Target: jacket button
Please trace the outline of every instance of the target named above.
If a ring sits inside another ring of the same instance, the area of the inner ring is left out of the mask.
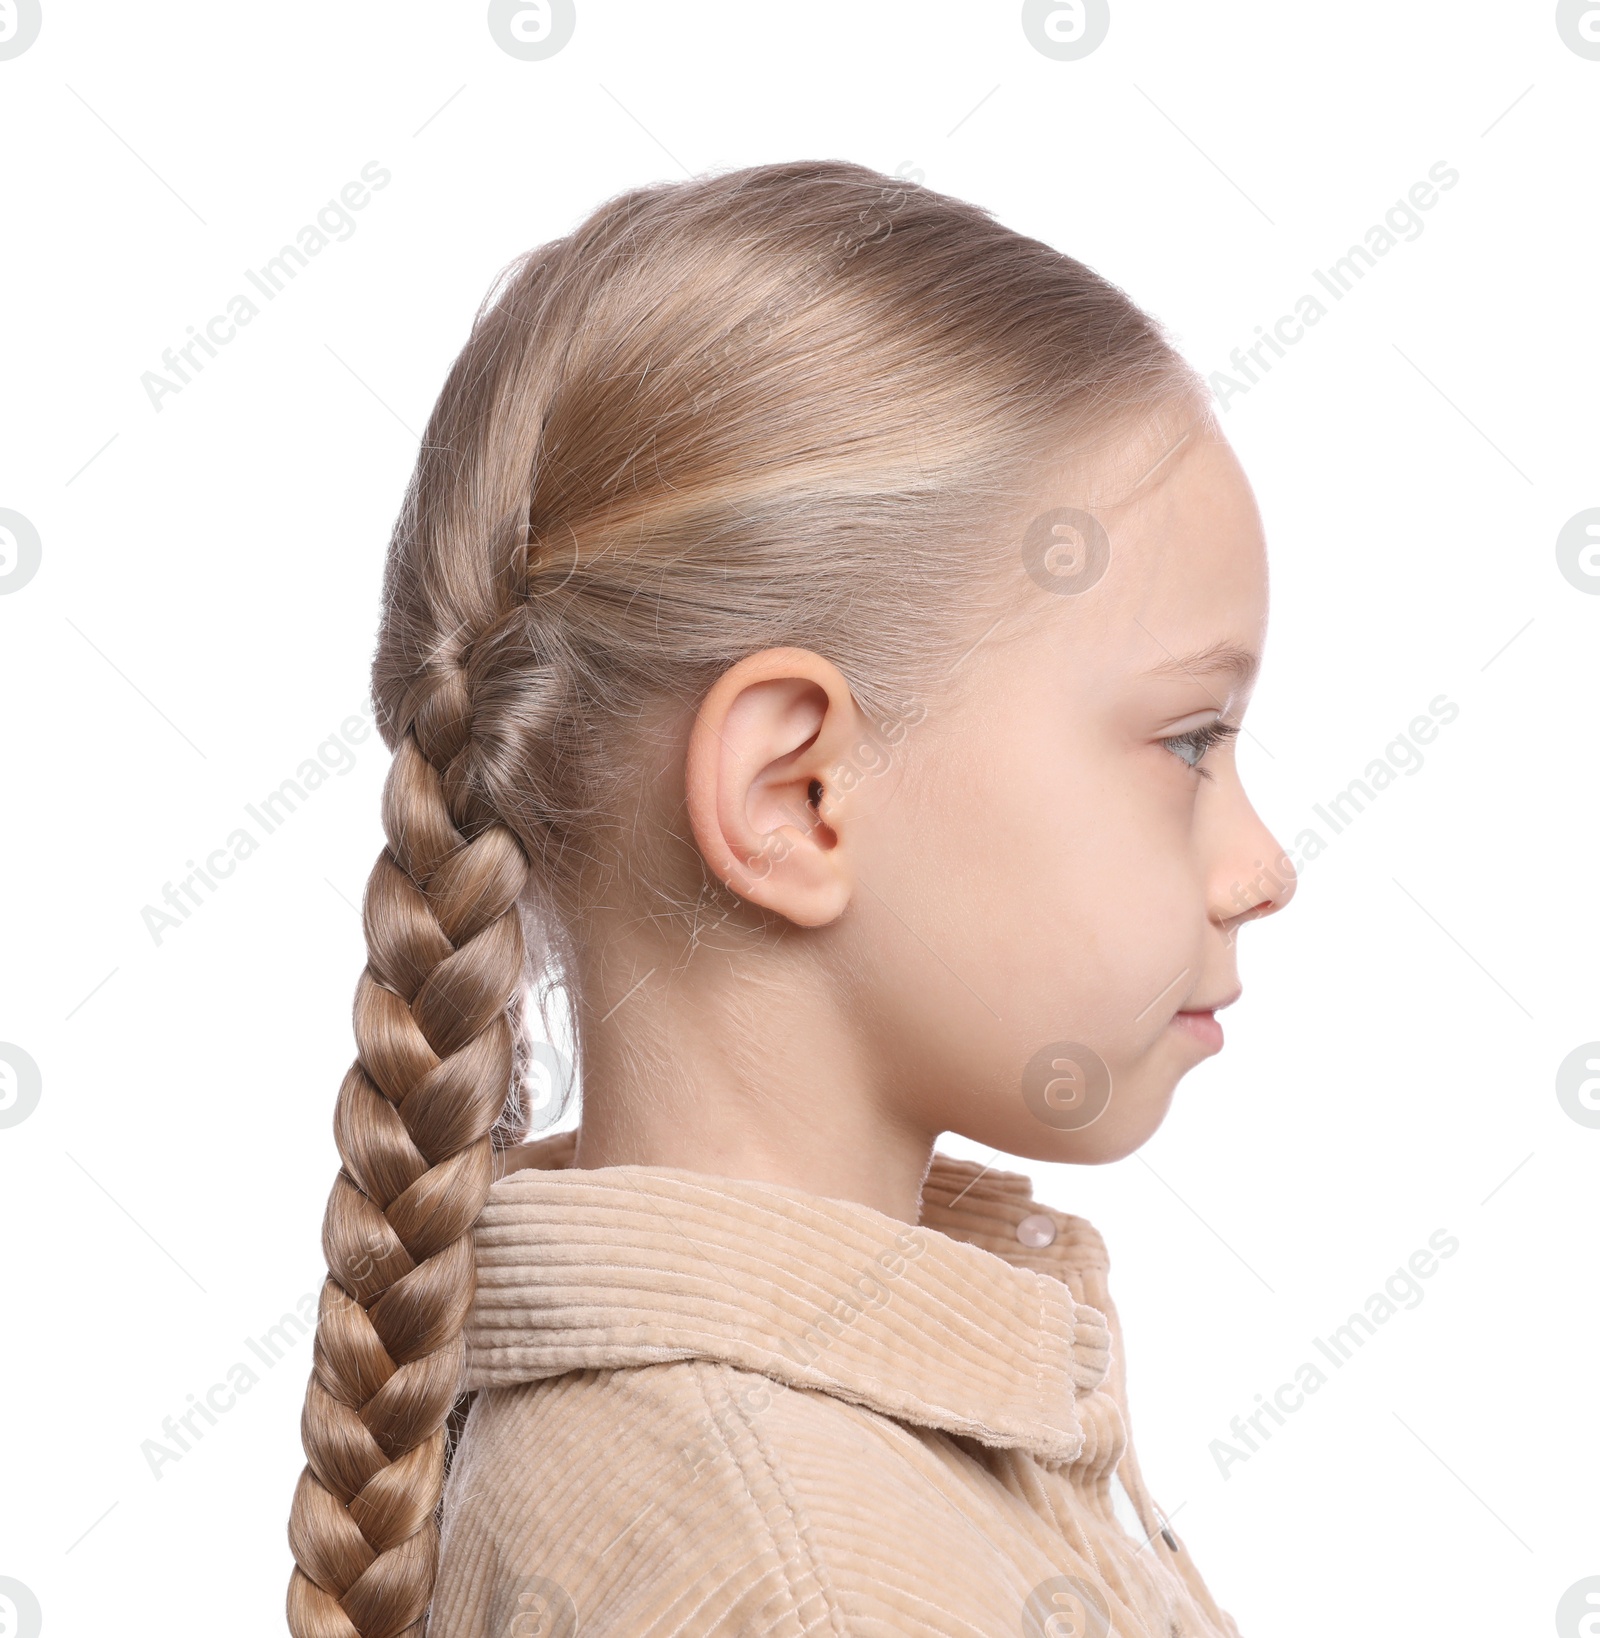
[[[1052,1216],[1041,1212],[1025,1216],[1016,1226],[1015,1232],[1017,1240],[1025,1246],[1036,1249],[1045,1247],[1053,1243],[1057,1236],[1057,1224]]]

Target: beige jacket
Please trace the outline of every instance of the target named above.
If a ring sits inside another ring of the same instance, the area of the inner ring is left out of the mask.
[[[896,1638],[1239,1638],[1145,1488],[1128,1435],[1120,1327],[1106,1287],[1107,1250],[1089,1222],[1033,1204],[1028,1180],[936,1155],[916,1228],[864,1206],[772,1185],[649,1166],[572,1170],[572,1134],[562,1134],[524,1149],[531,1165],[495,1183],[477,1233],[479,1290],[468,1324],[469,1385],[478,1390],[445,1492],[440,1573],[428,1628],[430,1638]],[[1142,1528],[1131,1534],[1113,1508],[1119,1478]]]

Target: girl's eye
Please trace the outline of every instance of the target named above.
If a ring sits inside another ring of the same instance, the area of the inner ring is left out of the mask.
[[[1233,739],[1240,731],[1240,725],[1224,723],[1219,720],[1179,735],[1163,739],[1161,743],[1201,776],[1208,779],[1215,777],[1208,769],[1200,765],[1205,754],[1215,745]]]

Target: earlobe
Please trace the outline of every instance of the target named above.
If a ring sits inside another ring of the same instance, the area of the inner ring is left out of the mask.
[[[710,870],[734,892],[803,926],[822,926],[838,918],[853,892],[848,848],[844,844],[841,813],[827,779],[856,728],[857,710],[845,679],[831,663],[807,649],[772,649],[746,657],[726,672],[703,699],[690,733],[685,772],[687,807],[696,844]]]

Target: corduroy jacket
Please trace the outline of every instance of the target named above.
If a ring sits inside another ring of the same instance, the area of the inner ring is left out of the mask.
[[[496,1182],[476,1233],[478,1285],[466,1332],[472,1405],[444,1493],[440,1568],[428,1638],[903,1638],[1239,1638],[1142,1481],[1129,1434],[1120,1326],[1106,1286],[1107,1249],[1088,1221],[1034,1204],[1028,1179],[936,1155],[916,1227],[864,1206],[783,1187],[652,1166],[572,1169],[573,1136],[565,1133],[519,1150],[524,1166]]]

